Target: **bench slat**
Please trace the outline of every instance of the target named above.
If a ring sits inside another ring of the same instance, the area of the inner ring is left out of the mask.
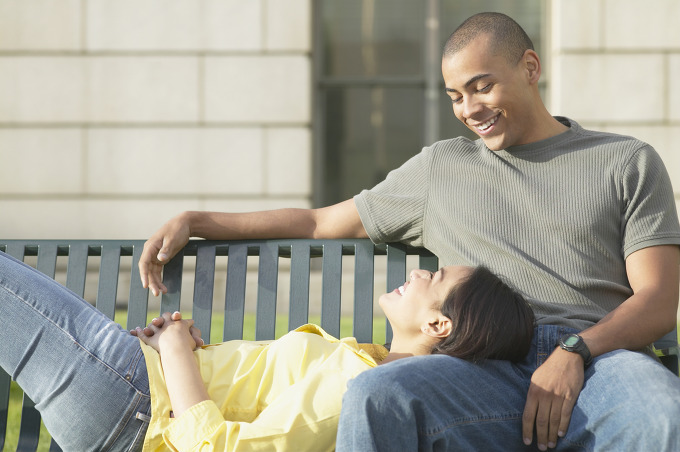
[[[321,321],[321,327],[330,334],[335,337],[340,337],[341,303],[342,273],[342,245],[338,242],[330,242],[323,245],[322,280]]]
[[[205,341],[209,341],[211,330],[211,324],[213,301],[215,274],[216,250],[216,246],[211,244],[202,244],[197,248],[193,306],[193,312],[192,316],[195,322],[195,326],[200,329]]]
[[[19,439],[17,447],[17,451],[35,451],[38,445],[39,439],[41,420],[40,414],[35,408],[35,404],[29,397],[24,394],[23,401]]]
[[[419,258],[419,268],[431,271],[437,271],[439,268],[438,257],[430,255],[432,256],[421,255]]]
[[[38,253],[38,258],[36,268],[39,271],[53,279],[55,278],[56,271],[57,249],[57,244],[48,244],[40,246]]]
[[[368,242],[360,242],[355,245],[355,272],[354,303],[353,334],[359,343],[368,343],[372,342],[372,337],[374,278],[374,247],[372,243]]]
[[[278,284],[279,254],[279,246],[274,242],[269,243],[263,243],[259,245],[259,259],[257,303],[256,312],[255,340],[271,340],[275,338],[277,290]]]
[[[231,244],[228,249],[227,275],[224,314],[223,341],[238,339],[243,338],[243,325],[245,302],[246,279],[248,250],[246,244]]]
[[[127,329],[129,330],[138,326],[143,326],[147,324],[148,308],[148,298],[149,290],[142,287],[141,277],[139,273],[138,265],[143,249],[143,242],[138,242],[134,244],[132,260],[130,280],[129,298],[127,314]]]
[[[115,316],[115,306],[117,293],[120,259],[120,246],[114,243],[108,242],[101,245],[101,257],[99,277],[99,284],[96,302],[96,307],[108,317],[112,320]]]
[[[179,311],[180,307],[182,282],[182,274],[184,262],[184,251],[182,250],[175,255],[164,267],[163,272],[163,283],[167,289],[167,293],[163,294],[161,298],[161,306],[160,313]]]
[[[69,246],[69,252],[67,268],[66,285],[68,288],[78,295],[82,297],[84,296],[86,280],[88,256],[88,245],[85,243],[75,243]]]
[[[390,292],[402,285],[406,279],[406,245],[391,244],[387,246],[387,266],[386,291]],[[389,321],[386,320],[386,342],[391,342],[393,333]]]
[[[309,301],[310,273],[310,244],[306,242],[292,244],[291,257],[290,288],[289,305],[289,316],[288,331],[292,330],[302,325],[308,323]]]
[[[3,450],[6,436],[7,423],[8,417],[8,412],[11,378],[4,370],[0,369],[0,450]]]
[[[9,255],[20,261],[24,261],[25,253],[25,244],[22,242],[9,242],[5,248],[5,252]]]

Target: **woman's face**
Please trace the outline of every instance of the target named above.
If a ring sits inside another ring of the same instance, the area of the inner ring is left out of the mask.
[[[464,278],[469,275],[473,268],[465,266],[447,266],[434,273],[426,270],[413,270],[408,281],[402,286],[389,293],[382,295],[379,300],[380,305],[389,320],[395,334],[419,334],[423,325],[428,323],[439,314],[442,303],[454,287]]]

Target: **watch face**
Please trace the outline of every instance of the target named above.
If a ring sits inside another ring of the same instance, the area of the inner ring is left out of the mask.
[[[578,336],[574,335],[570,336],[564,340],[564,344],[569,347],[571,347],[577,344],[579,340]]]

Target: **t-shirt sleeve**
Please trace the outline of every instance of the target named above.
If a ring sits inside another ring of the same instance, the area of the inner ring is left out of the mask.
[[[623,195],[623,246],[624,256],[627,257],[634,252],[647,247],[671,244],[680,244],[680,227],[672,187],[668,173],[658,153],[650,145],[644,145],[633,154],[623,169],[622,185]]]
[[[415,246],[423,246],[422,241],[423,219],[428,197],[430,165],[432,158],[431,148],[424,148],[423,151],[406,162],[400,167],[390,172],[384,181],[369,190],[364,190],[353,198],[362,222],[370,238],[374,243],[395,242],[402,242]]]

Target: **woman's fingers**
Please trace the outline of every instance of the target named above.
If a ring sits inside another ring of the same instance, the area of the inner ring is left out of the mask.
[[[193,337],[197,348],[205,344],[205,343],[201,336],[201,330],[194,326],[194,319],[183,320],[182,315],[178,310],[172,313],[166,312],[160,316],[152,319],[147,327],[130,330],[131,335],[139,337],[138,332],[140,332],[147,337],[152,337],[157,333],[162,330],[166,323],[166,321],[178,322],[183,321],[187,326],[192,337]]]

